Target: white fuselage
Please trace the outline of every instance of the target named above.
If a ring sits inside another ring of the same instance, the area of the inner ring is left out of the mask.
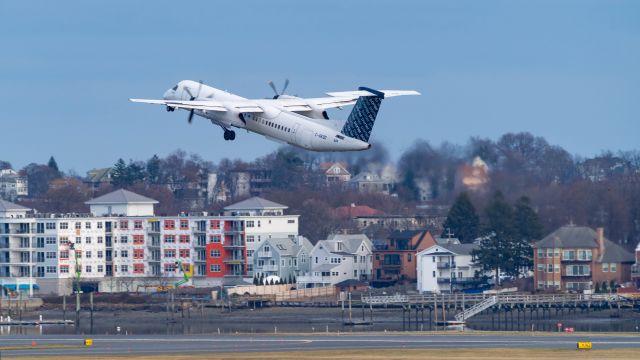
[[[259,134],[276,141],[286,143],[309,150],[320,151],[344,151],[365,150],[371,147],[369,143],[346,136],[336,129],[322,124],[323,120],[313,119],[284,109],[275,105],[272,101],[256,99],[252,101],[258,104],[263,111],[256,113],[248,112],[244,113],[235,109],[229,109],[225,112],[200,110],[194,110],[194,114],[209,119],[213,123],[226,129],[233,127],[244,129]],[[191,94],[198,94],[198,100],[211,100],[224,101],[245,100],[245,98],[205,85],[195,82],[186,80],[180,82],[177,86],[167,91],[164,95],[164,100],[191,100]]]

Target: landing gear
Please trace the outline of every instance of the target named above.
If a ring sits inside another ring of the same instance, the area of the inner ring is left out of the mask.
[[[225,129],[224,134],[224,140],[231,140],[231,141],[235,140],[235,131]]]
[[[172,112],[176,109],[174,107],[168,106],[166,108],[167,113],[168,112]]]

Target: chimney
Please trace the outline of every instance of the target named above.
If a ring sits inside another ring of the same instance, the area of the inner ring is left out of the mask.
[[[604,228],[600,227],[599,226],[596,230],[597,236],[596,240],[598,245],[599,253],[599,255],[602,255],[604,252]]]

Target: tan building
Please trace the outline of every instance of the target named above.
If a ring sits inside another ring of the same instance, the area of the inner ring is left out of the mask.
[[[595,230],[585,226],[566,225],[553,232],[543,239],[534,244],[534,281],[537,289],[552,289],[566,291],[574,291],[593,290],[605,288],[610,289],[612,283],[619,284],[630,281],[631,267],[635,260],[632,254],[604,237],[604,228],[599,228]]]

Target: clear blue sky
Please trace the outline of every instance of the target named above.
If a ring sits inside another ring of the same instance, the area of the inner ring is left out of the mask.
[[[188,127],[185,112],[166,113],[162,107],[129,103],[128,97],[156,98],[180,79],[200,80],[246,97],[272,96],[266,81],[291,78],[290,93],[313,98],[327,91],[348,90],[361,86],[419,90],[424,96],[397,98],[384,102],[371,138],[384,143],[395,157],[420,137],[436,144],[446,141],[463,144],[471,136],[495,138],[506,132],[529,131],[565,148],[572,153],[589,156],[606,149],[625,150],[640,148],[640,1],[344,1],[188,1],[0,1],[0,158],[21,167],[30,162],[44,162],[53,154],[62,169],[74,169],[82,174],[91,167],[111,166],[117,158],[147,159],[156,153],[162,156],[180,147],[215,162],[224,157],[254,159],[280,146],[257,135],[239,132],[235,142],[224,141],[220,129],[201,119]],[[333,114],[346,119],[347,110]]]

